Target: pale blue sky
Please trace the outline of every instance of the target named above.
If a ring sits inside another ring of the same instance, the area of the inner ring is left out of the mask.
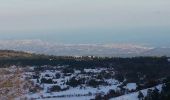
[[[0,39],[40,39],[50,41],[69,43],[114,43],[118,42],[122,43],[126,42],[133,43],[144,43],[154,45],[170,45],[170,0],[0,0]]]

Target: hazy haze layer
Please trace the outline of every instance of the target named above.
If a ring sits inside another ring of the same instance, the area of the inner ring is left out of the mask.
[[[170,1],[168,0],[106,0],[44,0],[1,0],[0,3],[0,39],[35,39],[39,39],[49,41],[59,42],[66,43],[128,43],[141,43],[154,45],[161,46],[167,46],[170,42]]]

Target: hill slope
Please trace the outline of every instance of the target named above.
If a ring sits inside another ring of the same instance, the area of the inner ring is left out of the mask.
[[[28,58],[36,55],[33,54],[24,52],[10,50],[0,50],[0,58],[18,58],[18,57],[22,58],[20,57],[24,58]]]

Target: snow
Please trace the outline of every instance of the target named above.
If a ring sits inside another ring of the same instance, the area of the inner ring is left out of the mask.
[[[81,71],[79,70],[75,70],[74,73],[77,74],[81,73]]]
[[[27,94],[26,97],[31,98],[38,99],[42,100],[40,98],[47,100],[68,100],[68,96],[69,98],[69,100],[88,100],[94,98],[97,93],[101,93],[105,94],[109,92],[110,89],[112,89],[116,90],[118,86],[119,84],[120,86],[120,82],[114,79],[108,79],[104,81],[106,81],[111,85],[106,86],[102,86],[102,85],[97,88],[95,88],[88,86],[84,84],[81,85],[83,86],[74,87],[76,88],[70,87],[69,88],[69,89],[64,91],[48,93],[47,92],[49,88],[55,85],[57,85],[61,87],[63,89],[68,87],[68,85],[64,84],[62,83],[64,83],[68,80],[73,77],[76,77],[77,79],[82,78],[86,78],[86,77],[90,78],[91,77],[87,74],[82,74],[80,70],[74,70],[75,73],[71,74],[71,76],[64,76],[64,73],[61,72],[63,71],[59,69],[57,70],[46,70],[39,73],[40,74],[40,78],[39,81],[41,78],[52,79],[53,79],[54,82],[58,82],[57,83],[51,84],[43,84],[37,83],[37,79],[31,79],[31,81],[35,84],[40,84],[38,85],[44,89],[38,93],[31,94]],[[84,69],[85,73],[86,72],[96,73],[96,74],[109,69],[103,68],[100,68],[96,69]],[[32,72],[26,72],[25,75],[25,77],[31,77],[32,75],[36,75],[36,73]],[[58,73],[62,76],[58,79],[55,79],[55,74]],[[79,95],[78,97],[76,96]],[[55,99],[50,99],[53,98]]]
[[[47,97],[60,96],[64,96],[62,95],[66,96],[75,95],[80,95],[78,94],[83,95],[88,95],[90,93],[92,94],[91,98],[92,96],[94,99],[95,94],[100,93],[106,93],[111,89],[115,89],[113,90],[117,89],[117,85],[106,86],[102,86],[99,88],[86,87],[81,89],[79,88],[81,87],[71,88],[68,90],[59,92],[47,93],[46,92],[48,87],[53,86],[50,84],[45,84],[44,89],[44,91],[40,93],[43,94],[43,97]],[[40,97],[39,93],[35,93],[37,94],[32,94],[28,95],[28,97],[33,98],[35,97],[38,98]]]
[[[138,100],[138,92],[134,92],[134,93],[127,94],[122,96],[110,99],[111,100]],[[145,97],[147,94],[147,90],[150,89],[154,89],[156,87],[152,87],[154,88],[150,88],[142,90],[141,91]],[[159,86],[156,86],[157,89],[161,91],[162,85],[157,85]]]
[[[100,68],[98,69],[84,69],[84,72],[88,72],[87,73],[89,72],[94,73],[99,73],[107,69],[103,68]]]
[[[40,99],[36,99],[39,100],[89,100],[93,98],[92,96],[84,96],[80,97],[73,97],[69,98],[71,97],[59,98],[50,98]]]
[[[89,72],[93,73],[91,76],[85,73],[85,74],[80,72],[82,71],[78,70],[74,70],[75,73],[71,73],[71,75],[69,76],[65,76],[61,69],[53,70],[46,70],[39,73],[40,75],[40,79],[43,78],[49,79],[49,78],[53,79],[54,83],[55,82],[57,83],[47,84],[44,83],[42,84],[37,83],[37,79],[31,79],[32,82],[34,82],[34,84],[40,84],[38,85],[44,89],[38,92],[39,93],[30,94],[26,94],[26,97],[40,100],[87,100],[94,99],[96,95],[96,94],[100,93],[103,94],[107,94],[112,88],[112,90],[116,90],[121,89],[117,86],[120,86],[122,83],[117,80],[111,78],[109,79],[105,79],[105,81],[109,84],[105,86],[104,85],[100,85],[100,86],[96,88],[88,86],[87,84],[82,84],[76,87],[71,87],[64,83],[68,81],[70,78],[75,77],[78,79],[80,78],[84,78],[88,77],[87,80],[91,78],[93,74],[96,75],[101,72],[104,71],[109,71],[109,69],[105,68],[97,68],[95,69],[84,69],[84,71],[88,73]],[[138,92],[133,92],[135,93],[132,93],[118,97],[117,97],[110,100],[138,100],[137,95],[138,97]],[[69,87],[69,89],[63,91],[47,93],[48,89],[55,85],[56,85],[60,86],[63,89]],[[126,86],[124,86],[125,89],[132,90],[136,90],[137,86],[137,84],[135,83],[127,83]],[[36,74],[33,72],[27,72],[26,71],[25,76],[29,76]],[[145,95],[146,95],[148,89],[145,89],[140,91]],[[55,78],[55,74],[57,73],[61,75],[61,76],[59,79]],[[160,90],[161,88],[161,86],[162,85],[156,87]]]
[[[128,83],[125,87],[126,89],[131,90],[135,90],[137,87],[136,83]]]
[[[40,98],[36,100],[89,100],[94,98],[96,93],[107,93],[109,89],[115,89],[118,87],[116,86],[110,86],[112,87],[106,86],[106,87],[96,88],[92,88],[88,87],[85,89],[79,89],[79,87],[75,88],[72,88],[66,91],[61,92],[49,93],[42,93],[44,98],[41,98],[39,95],[41,94],[32,94],[31,97]],[[138,92],[134,92],[134,93],[127,94],[122,96],[110,99],[111,100],[138,100]],[[73,96],[74,94],[76,95],[77,93],[82,94],[88,94],[90,91],[92,94],[93,95],[85,96]],[[147,90],[150,89],[154,89],[155,87],[152,88],[150,88],[142,90],[141,91],[144,95],[145,97],[147,94]],[[48,97],[56,96],[60,96],[61,95],[65,95],[65,97],[49,98]],[[161,90],[162,85],[160,85],[156,86],[157,89],[160,90]],[[128,83],[131,85],[132,87],[132,83]],[[134,87],[134,82],[133,85]]]

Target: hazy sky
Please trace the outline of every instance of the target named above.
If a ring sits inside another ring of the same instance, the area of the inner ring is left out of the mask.
[[[67,43],[113,43],[117,42],[124,43],[143,43],[155,45],[170,45],[170,0],[0,0],[0,39],[40,39],[50,41],[62,42]]]

